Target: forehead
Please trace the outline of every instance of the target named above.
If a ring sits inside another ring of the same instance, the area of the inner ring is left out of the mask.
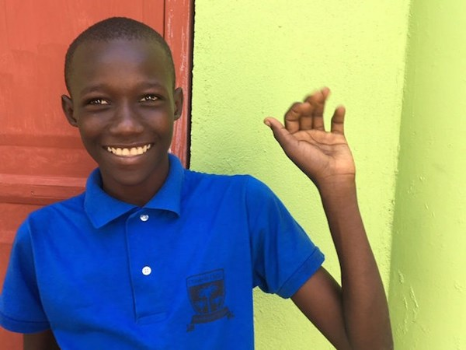
[[[90,41],[82,43],[75,51],[71,64],[70,85],[82,84],[88,81],[97,79],[104,80],[108,78],[139,76],[137,77],[145,76],[149,79],[154,79],[161,80],[168,83],[170,79],[170,67],[169,60],[165,52],[159,44],[143,40],[129,40],[119,39],[108,41]]]

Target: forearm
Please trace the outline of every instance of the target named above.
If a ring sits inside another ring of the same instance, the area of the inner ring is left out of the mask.
[[[51,330],[46,331],[37,333],[29,334],[23,334],[23,350],[60,350],[60,349]]]
[[[364,225],[359,211],[355,185],[354,181],[341,181],[329,183],[319,187],[324,208],[341,267],[342,303],[344,322],[349,341],[354,349],[391,349],[393,345],[386,298],[379,272],[365,232]]]

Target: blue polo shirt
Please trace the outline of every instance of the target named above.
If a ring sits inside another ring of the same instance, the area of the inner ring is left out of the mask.
[[[62,349],[227,349],[254,349],[252,288],[259,286],[263,291],[289,298],[321,266],[324,257],[274,194],[262,183],[250,176],[231,176],[211,175],[185,170],[177,158],[170,155],[170,172],[162,188],[143,208],[113,199],[102,190],[100,173],[97,169],[88,178],[85,194],[45,207],[31,214],[19,229],[15,240],[0,302],[0,324],[8,330],[24,333],[44,331],[51,328]]]

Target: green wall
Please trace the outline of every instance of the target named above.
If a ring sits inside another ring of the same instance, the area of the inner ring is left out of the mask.
[[[327,85],[334,90],[329,107],[344,103],[348,108],[347,133],[357,162],[359,197],[368,232],[387,287],[397,350],[465,350],[466,345],[466,217],[462,212],[466,204],[466,190],[463,184],[466,171],[466,2],[462,0],[385,0],[361,2],[346,0],[312,1],[304,0],[256,1],[196,0],[192,124],[192,169],[222,173],[251,173],[266,182],[281,198],[327,256],[326,267],[338,277],[338,266],[316,191],[285,157],[261,121],[267,115],[280,117],[290,104],[314,89]],[[289,302],[255,291],[256,349],[328,349],[332,348]]]
[[[397,349],[404,350],[466,350],[466,218],[464,211],[466,204],[466,189],[464,185],[466,174],[466,54],[466,2],[462,0],[414,0],[411,6],[410,36],[407,60],[407,70],[400,138],[399,176],[397,184],[391,272],[390,303]]]
[[[303,98],[308,93],[327,84],[333,91],[329,108],[342,103],[347,107],[347,134],[357,162],[359,198],[367,229],[387,288],[389,284],[394,202],[408,24],[409,0],[392,0],[356,2],[352,0],[337,0],[317,1],[301,0],[257,1],[195,0],[195,21],[192,122],[191,168],[202,171],[230,174],[235,173],[249,173],[263,180],[276,192],[307,231],[326,254],[326,267],[338,278],[338,264],[317,193],[310,182],[288,161],[262,121],[265,116],[281,117],[292,102]],[[257,349],[332,349],[328,343],[299,312],[290,301],[256,291],[255,295],[256,341]]]

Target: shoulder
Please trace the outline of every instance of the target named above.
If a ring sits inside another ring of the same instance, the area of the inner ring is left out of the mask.
[[[82,202],[82,194],[75,197],[45,206],[30,213],[24,221],[20,225],[16,233],[13,245],[12,256],[16,255],[21,257],[22,260],[27,260],[31,263],[33,247],[35,241],[34,236],[42,239],[46,236],[42,234],[47,230],[61,225],[55,224],[64,218],[69,218],[73,220],[69,214],[70,211],[79,211],[79,203]]]
[[[185,187],[189,189],[189,191],[202,191],[202,193],[223,191],[224,194],[232,192],[248,197],[256,195],[267,196],[272,196],[273,194],[269,187],[257,178],[247,174],[243,174],[227,175],[206,173],[189,170],[185,170]]]
[[[67,217],[72,219],[73,216],[84,214],[84,198],[85,194],[83,192],[82,194],[72,197],[68,199],[51,204],[45,206],[30,213],[25,221],[23,225],[28,223],[31,224],[41,222],[46,222],[53,223],[55,218],[60,217]]]
[[[192,171],[186,171],[182,197],[185,204],[189,203],[198,206],[202,206],[206,208],[228,208],[229,213],[241,213],[250,219],[261,217],[267,220],[267,217],[274,212],[286,210],[279,199],[265,183],[250,175],[225,175],[209,174]]]

